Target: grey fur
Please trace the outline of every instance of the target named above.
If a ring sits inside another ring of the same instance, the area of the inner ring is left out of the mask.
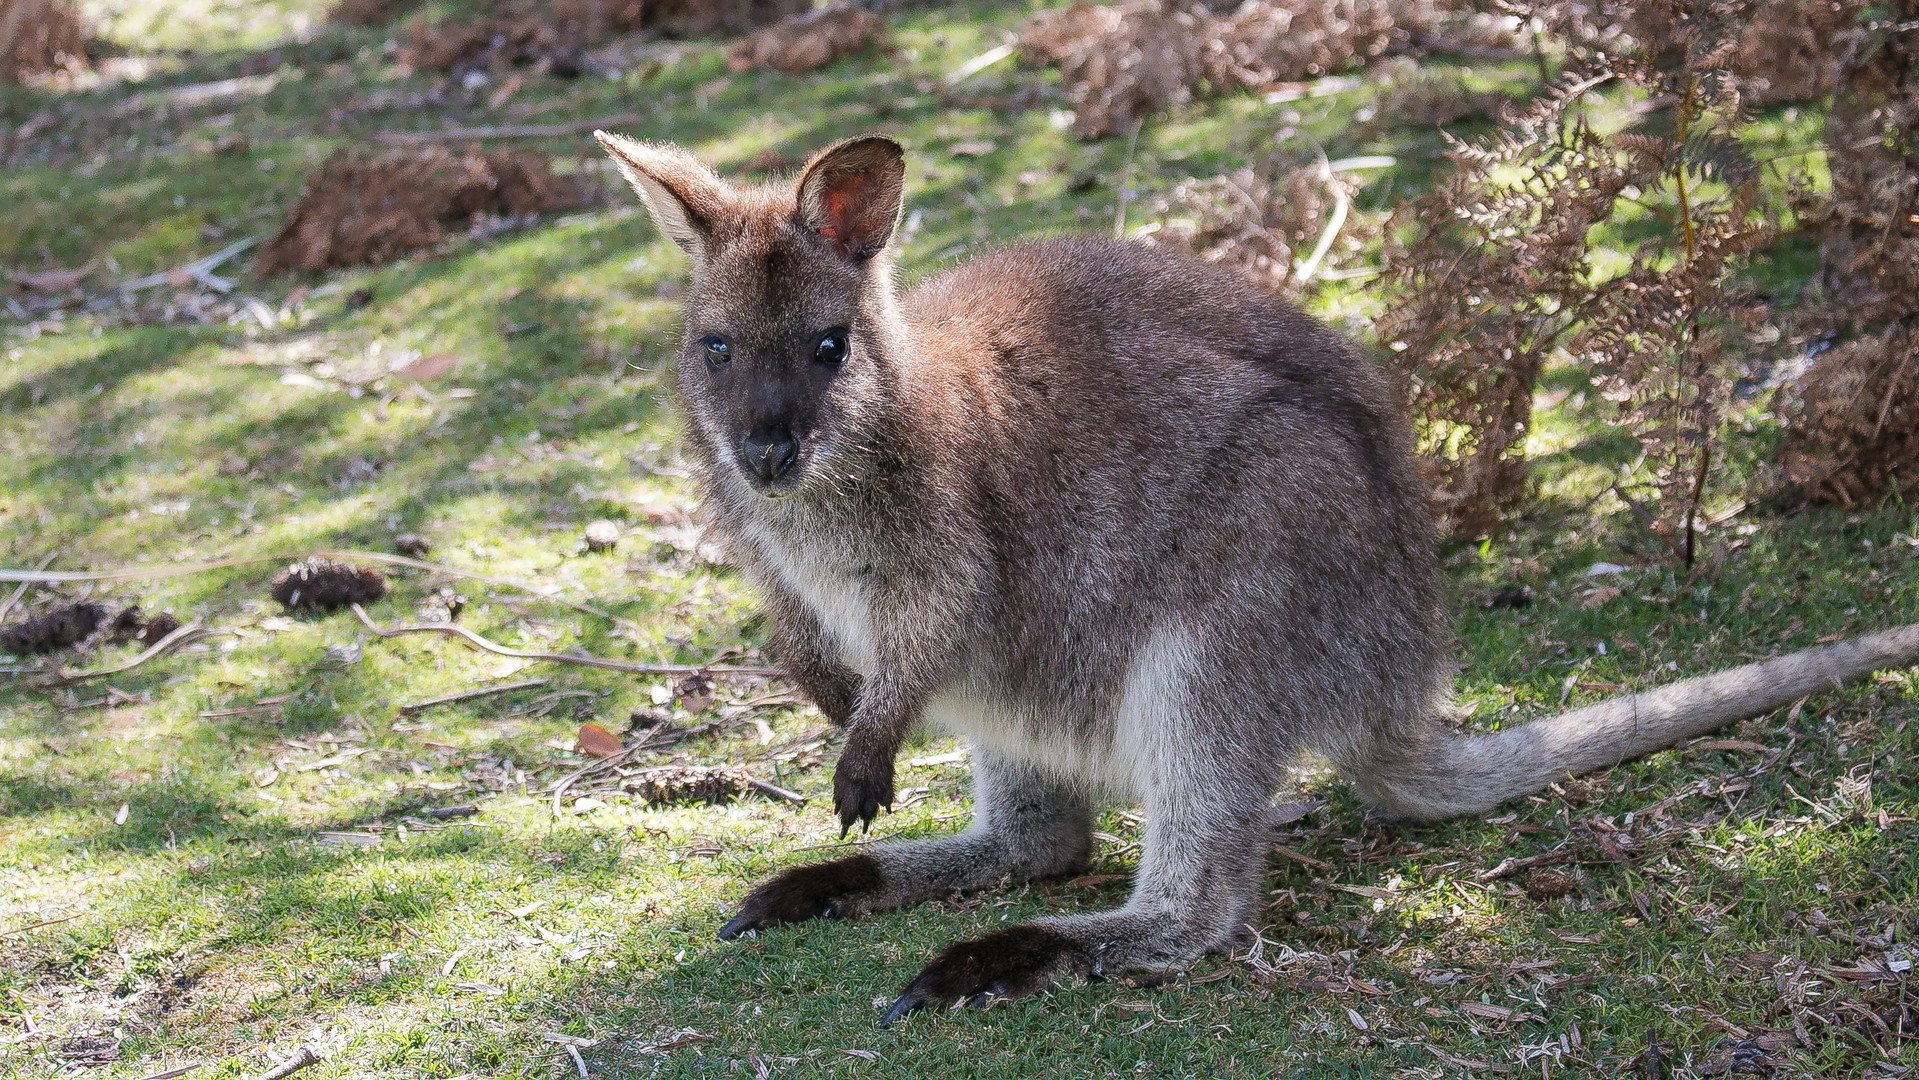
[[[1919,652],[1915,628],[1686,682],[1485,737],[1456,738],[1437,722],[1449,685],[1449,650],[1426,501],[1402,407],[1389,381],[1336,333],[1228,273],[1138,245],[1095,239],[1052,240],[993,252],[896,296],[884,243],[897,217],[903,165],[893,144],[868,138],[823,151],[793,188],[732,189],[677,149],[601,138],[668,229],[695,256],[679,382],[714,516],[778,623],[772,645],[796,680],[848,734],[834,785],[842,822],[866,821],[892,798],[893,759],[908,729],[923,722],[966,737],[974,749],[976,820],[965,834],[872,849],[873,864],[846,861],[848,896],[828,869],[772,879],[741,910],[857,915],[975,886],[1066,871],[1084,862],[1095,799],[1139,800],[1148,818],[1134,894],[1120,910],[1058,919],[952,948],[914,981],[889,1018],[924,1003],[1032,990],[1057,977],[1171,970],[1237,941],[1260,893],[1272,796],[1301,751],[1326,753],[1374,806],[1411,818],[1434,818],[1484,809],[1564,775],[1610,765]],[[801,446],[793,473],[769,482],[741,465],[741,440],[777,428]],[[810,350],[827,327],[849,327],[853,348],[843,366],[823,372]],[[709,365],[708,334],[728,341],[730,362]],[[780,920],[743,913],[725,934]]]

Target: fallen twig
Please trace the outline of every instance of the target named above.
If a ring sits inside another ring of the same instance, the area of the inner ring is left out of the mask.
[[[1331,864],[1313,857],[1304,854],[1284,845],[1273,843],[1272,850],[1276,853],[1293,860],[1317,868],[1329,871],[1334,869]]]
[[[358,604],[352,604],[352,609],[366,627],[380,637],[391,637],[414,633],[436,633],[459,637],[485,652],[522,659],[569,663],[639,674],[659,674],[682,675],[715,672],[768,675],[780,674],[779,668],[733,665],[711,665],[636,664],[584,655],[511,649],[494,643],[474,632],[453,624],[410,624],[384,628],[373,622]]]
[[[294,1055],[283,1061],[259,1076],[254,1080],[279,1080],[309,1066],[317,1063],[322,1059],[317,1053],[308,1047],[303,1045],[298,1047]]]
[[[21,581],[18,587],[4,602],[0,602],[0,620],[4,620],[6,616],[24,595],[30,583],[26,581]],[[42,561],[37,570],[43,570],[55,559],[55,553],[49,553]]]
[[[1350,210],[1350,197],[1321,149],[1319,153],[1321,179],[1335,200],[1335,206],[1312,252],[1295,270],[1294,278],[1301,286],[1311,281],[1325,255],[1330,249],[1344,225]]]
[[[195,620],[178,628],[134,658],[123,663],[109,667],[75,672],[59,669],[53,677],[37,682],[36,689],[54,689],[83,681],[127,671],[167,654],[199,638],[231,632],[212,629]]]
[[[9,930],[0,933],[0,937],[10,936],[14,934],[22,933],[46,926],[65,922],[80,918],[83,913],[77,913],[72,915],[39,921]]]
[[[632,759],[640,750],[647,748],[653,737],[663,731],[664,726],[649,731],[632,745],[627,747],[619,753],[603,758],[568,775],[555,784],[552,790],[551,806],[554,816],[559,816],[561,800],[568,788],[584,777],[609,770]]]
[[[1507,857],[1492,868],[1477,875],[1476,880],[1483,882],[1499,879],[1536,866],[1554,864],[1571,858],[1573,853],[1570,849],[1561,849],[1527,857]]]
[[[435,706],[454,703],[471,699],[546,685],[549,680],[542,678],[536,678],[481,688],[465,692],[425,699],[400,705],[397,710],[404,714],[412,714]]]
[[[516,125],[450,128],[437,130],[402,132],[384,132],[375,135],[376,141],[391,145],[413,145],[452,141],[551,137],[583,134],[601,128],[639,124],[647,118],[640,113],[624,113],[592,120],[540,125]]]
[[[129,292],[177,281],[176,275],[183,275],[216,292],[226,293],[234,287],[235,282],[211,273],[215,268],[266,239],[266,234],[260,234],[236,242],[212,254],[175,268],[125,282],[118,286],[119,291]]]
[[[219,718],[242,715],[271,710],[291,699],[294,695],[286,694],[267,697],[258,700],[252,705],[200,711],[197,715],[202,719]]]
[[[139,1080],[170,1080],[202,1067],[202,1062],[193,1062],[185,1065],[176,1067],[139,1078]]]
[[[788,789],[764,781],[748,778],[747,785],[754,790],[804,807],[808,801],[806,797]]]

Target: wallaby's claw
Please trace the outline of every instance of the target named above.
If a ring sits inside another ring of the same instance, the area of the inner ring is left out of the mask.
[[[906,992],[897,998],[878,1022],[877,1027],[887,1028],[908,1014],[924,1006],[925,1002],[917,995]]]
[[[718,930],[719,939],[730,940],[749,930],[821,917],[838,917],[850,910],[857,913],[859,907],[848,902],[881,889],[883,878],[877,860],[864,853],[836,860],[790,868],[757,887],[742,900],[738,912]]]
[[[842,823],[842,840],[855,822],[861,823],[863,831],[868,830],[882,808],[890,811],[894,799],[893,762],[891,755],[875,758],[849,752],[842,755],[834,774],[835,809]]]

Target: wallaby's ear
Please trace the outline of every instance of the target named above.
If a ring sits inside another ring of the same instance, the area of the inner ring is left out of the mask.
[[[842,142],[820,152],[804,170],[798,186],[798,213],[802,225],[829,240],[840,254],[854,260],[865,260],[884,249],[897,223],[902,206],[904,186],[904,152],[900,145],[890,138],[869,135]]]
[[[612,157],[625,179],[635,188],[659,229],[694,258],[701,258],[710,242],[714,222],[725,207],[725,182],[685,150],[668,144],[646,143],[604,131],[594,131],[594,136]]]

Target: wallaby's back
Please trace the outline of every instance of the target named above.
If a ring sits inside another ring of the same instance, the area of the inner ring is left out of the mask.
[[[933,402],[954,447],[955,480],[987,528],[998,582],[994,679],[1033,696],[1114,693],[1134,647],[1154,626],[1177,621],[1207,640],[1220,674],[1271,706],[1266,714],[1295,739],[1319,717],[1336,727],[1423,715],[1433,702],[1445,649],[1424,490],[1412,466],[1410,434],[1390,384],[1353,346],[1288,303],[1258,292],[1235,275],[1136,243],[1077,237],[1022,245],[994,252],[911,289],[901,306],[918,339],[910,391],[915,402]],[[1268,730],[1258,749],[1281,749]]]

